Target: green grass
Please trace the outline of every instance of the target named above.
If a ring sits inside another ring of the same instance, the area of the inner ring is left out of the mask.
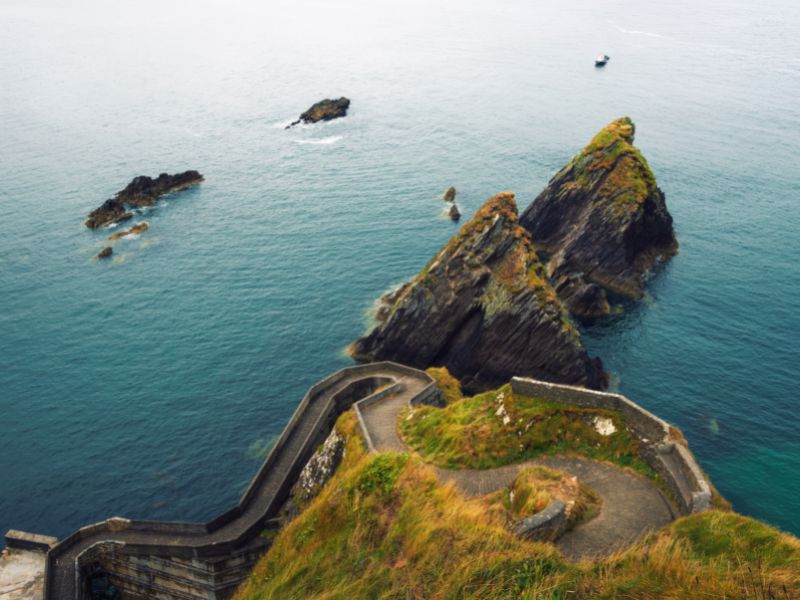
[[[336,425],[347,438],[345,457],[339,469],[317,498],[276,536],[273,545],[235,595],[235,600],[273,600],[394,599],[400,600],[489,599],[613,599],[672,600],[729,599],[787,600],[800,598],[800,541],[756,521],[731,513],[712,511],[683,518],[659,530],[630,549],[606,559],[575,564],[564,560],[553,545],[521,540],[509,533],[495,511],[487,510],[485,501],[463,499],[452,484],[442,486],[429,468],[417,458],[392,453],[366,454],[353,413],[347,412]]]
[[[448,405],[453,403],[463,398],[463,394],[459,380],[450,374],[446,367],[431,367],[425,370],[434,380],[442,393],[443,401]]]
[[[455,401],[442,408],[423,406],[406,409],[399,417],[399,431],[405,442],[426,460],[442,467],[487,469],[544,455],[563,454],[579,455],[631,468],[644,475],[657,479],[656,473],[639,457],[639,444],[627,430],[624,418],[621,414],[607,410],[569,407],[538,398],[515,395],[508,385],[499,389]],[[592,424],[595,417],[611,419],[616,429],[615,433],[605,436],[598,433]]]
[[[567,507],[568,526],[571,528],[594,517],[599,512],[601,500],[595,493],[575,478],[561,471],[540,466],[528,466],[521,470],[508,487],[489,495],[486,499],[490,509],[501,509],[509,517],[509,521],[513,523],[542,510],[552,501],[557,499],[563,501]]]

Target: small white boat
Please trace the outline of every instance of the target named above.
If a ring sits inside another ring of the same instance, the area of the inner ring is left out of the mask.
[[[597,67],[601,67],[605,66],[610,59],[609,55],[601,54],[596,57],[595,62],[595,66]]]

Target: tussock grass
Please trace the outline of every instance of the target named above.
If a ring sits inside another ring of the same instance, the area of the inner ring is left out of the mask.
[[[626,551],[600,561],[572,564],[562,559],[554,545],[520,540],[507,531],[498,512],[487,510],[485,501],[463,499],[452,484],[441,485],[430,469],[416,457],[393,453],[368,455],[351,411],[337,421],[338,432],[347,437],[345,456],[335,475],[315,500],[277,535],[271,548],[238,591],[234,600],[431,599],[532,599],[564,600],[578,598],[621,599],[728,599],[781,600],[800,599],[800,541],[759,522],[730,512],[711,511],[679,519]]]
[[[508,487],[490,495],[487,499],[490,509],[502,509],[514,522],[543,510],[552,500],[557,499],[565,503],[569,528],[594,517],[599,512],[601,500],[592,490],[579,482],[577,478],[558,470],[539,466],[528,466],[521,470]]]
[[[445,404],[449,405],[463,398],[463,394],[459,380],[452,375],[446,367],[431,367],[425,370],[435,381],[442,394]]]

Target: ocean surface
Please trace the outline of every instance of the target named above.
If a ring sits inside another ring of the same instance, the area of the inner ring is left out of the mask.
[[[343,349],[366,328],[368,310],[378,295],[416,273],[458,228],[444,216],[440,193],[453,184],[466,219],[493,193],[512,189],[524,208],[571,156],[611,119],[630,114],[637,124],[637,144],[651,163],[674,219],[681,253],[653,278],[646,301],[584,331],[589,350],[603,359],[619,391],[682,428],[701,464],[735,509],[800,535],[800,414],[797,388],[800,330],[800,166],[800,4],[787,0],[761,2],[667,0],[657,3],[630,0],[327,2],[1,1],[0,12],[0,532],[14,528],[61,536],[80,526],[114,515],[154,519],[205,520],[234,505],[309,385],[350,362]],[[199,169],[207,180],[140,215],[151,229],[135,239],[116,241],[111,261],[93,261],[110,232],[85,229],[85,215],[138,175]],[[343,120],[285,130],[283,126],[321,97],[351,97],[351,113]],[[612,56],[605,70],[592,66],[599,51]]]

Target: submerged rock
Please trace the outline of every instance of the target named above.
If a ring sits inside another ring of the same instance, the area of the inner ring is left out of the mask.
[[[456,193],[457,193],[455,188],[451,186],[446,191],[443,196],[443,200],[446,202],[454,202],[456,197]]]
[[[130,235],[136,235],[144,232],[149,228],[149,224],[147,222],[143,222],[133,226],[129,229],[125,230],[115,233],[108,237],[108,240],[114,241]]]
[[[514,193],[506,192],[491,198],[445,247],[433,258],[420,274],[400,288],[383,297],[377,313],[380,322],[369,334],[353,343],[349,351],[358,360],[393,360],[418,367],[445,366],[469,388],[484,387],[506,382],[514,375],[526,375],[551,381],[603,388],[608,385],[599,359],[590,359],[583,347],[580,335],[547,279],[527,231],[519,226]]]
[[[461,214],[456,204],[454,202],[449,209],[448,214],[451,219],[456,222],[460,220]]]
[[[573,314],[586,317],[609,313],[606,292],[633,299],[642,298],[646,276],[657,263],[674,255],[678,247],[673,228],[672,218],[667,209],[663,192],[657,187],[655,178],[643,156],[633,145],[635,128],[629,117],[623,117],[608,125],[550,181],[547,187],[523,213],[519,221],[532,235],[537,245],[549,258],[547,270]]]
[[[187,188],[202,182],[204,178],[198,171],[191,170],[173,175],[162,173],[156,179],[146,176],[139,176],[133,179],[124,189],[120,191],[111,199],[105,201],[101,206],[90,213],[85,225],[89,228],[93,229],[128,220],[134,216],[132,212],[128,212],[128,207],[135,207],[150,206],[156,203],[161,196]]]
[[[110,257],[113,253],[113,248],[109,246],[110,247],[106,247],[97,254],[96,258],[97,258],[101,259]]]
[[[299,119],[293,122],[285,128],[287,129],[302,122],[307,123],[315,123],[321,121],[326,121],[346,116],[350,104],[350,100],[344,96],[338,99],[326,99],[314,104],[306,111],[300,115]]]

